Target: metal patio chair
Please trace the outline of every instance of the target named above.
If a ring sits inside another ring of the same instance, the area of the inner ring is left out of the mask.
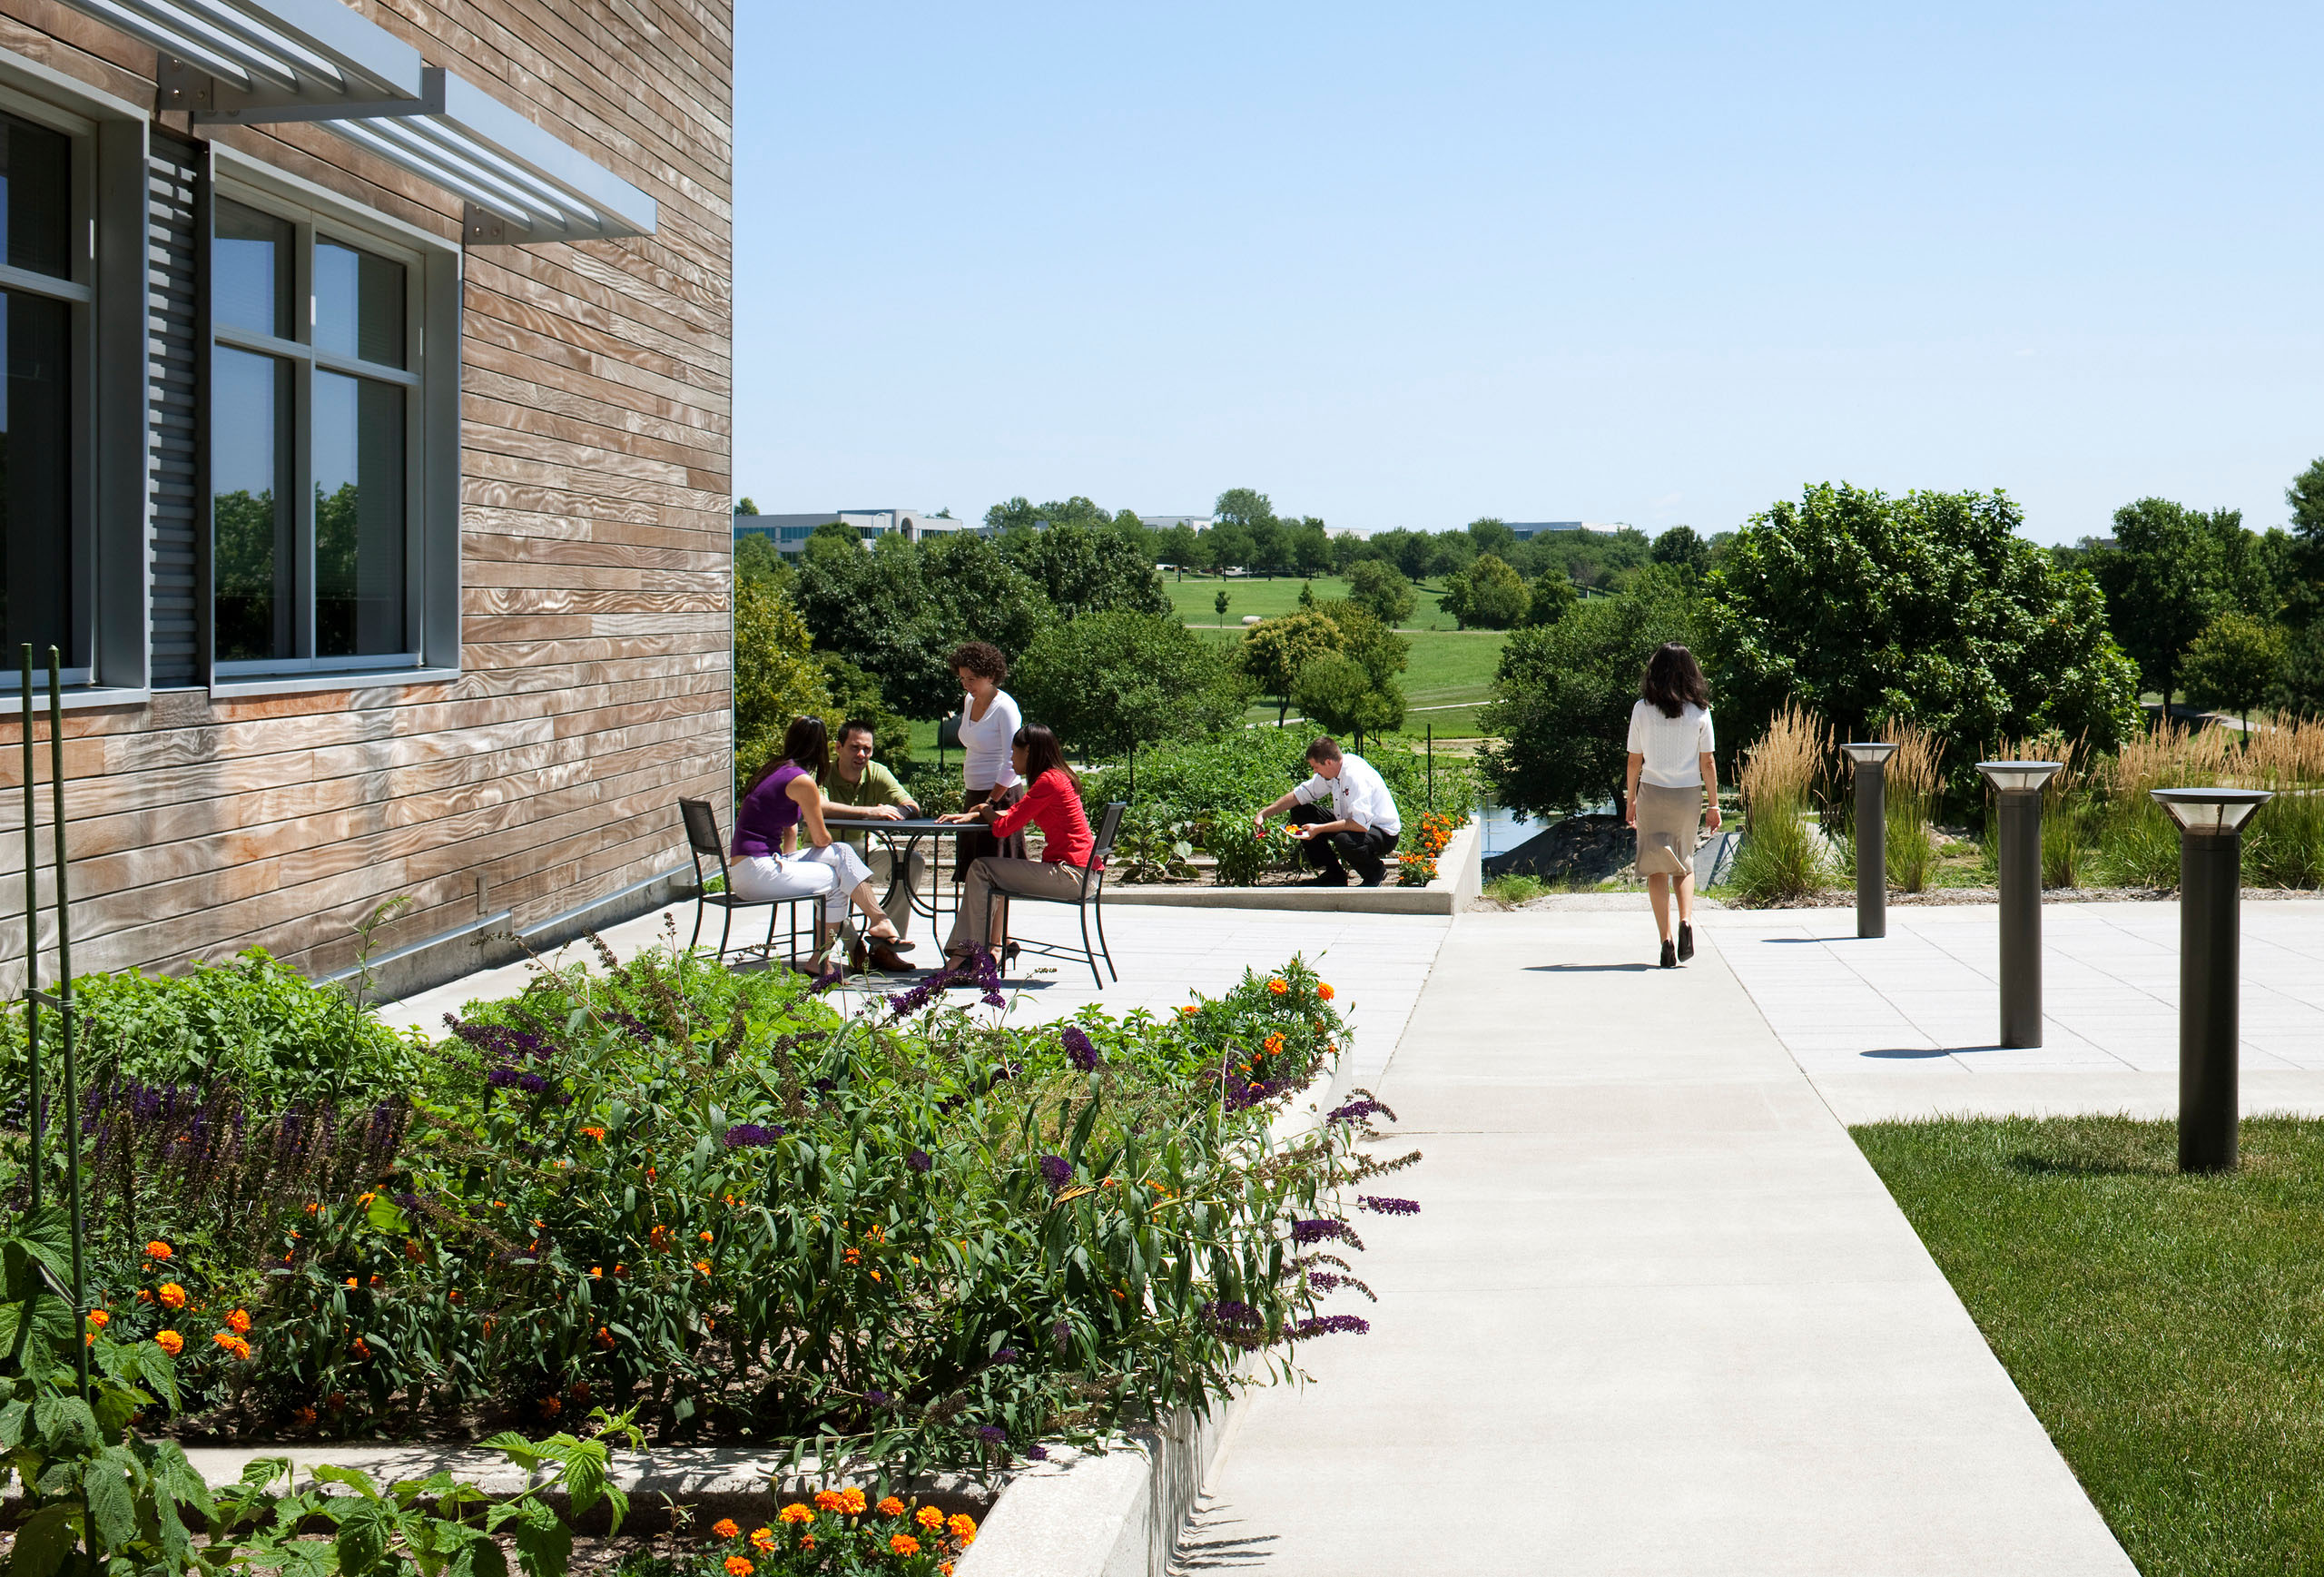
[[[998,889],[988,889],[985,936],[994,935],[995,902],[1050,903],[1075,907],[1079,916],[1082,940],[1080,951],[1091,969],[1094,981],[1101,991],[1106,982],[1097,965],[1101,952],[1108,971],[1113,972],[1115,983],[1118,983],[1118,971],[1113,964],[1104,933],[1102,916],[1103,862],[1109,854],[1128,807],[1125,802],[1108,803],[1094,837],[1091,857],[1085,870],[1078,896],[1068,899],[1000,892]],[[1045,943],[1027,942],[1012,936],[1020,951],[1063,959],[1074,956],[1071,949]],[[1097,922],[1097,949],[1090,947],[1090,917],[1094,912]]]
[[[817,894],[774,900],[748,900],[734,893],[724,840],[721,837],[714,808],[708,802],[681,798],[679,804],[696,874],[697,913],[690,951],[700,942],[705,907],[714,905],[723,909],[724,919],[717,957],[722,964],[727,951],[735,910],[763,907],[770,911],[767,940],[762,944],[744,946],[736,950],[772,961],[774,955],[775,910],[789,908],[786,936],[790,961],[795,964],[801,931],[797,912],[800,905],[820,906],[823,900]],[[708,892],[704,865],[705,855],[715,862],[723,891]],[[819,906],[810,913],[806,933],[812,942],[820,912]]]

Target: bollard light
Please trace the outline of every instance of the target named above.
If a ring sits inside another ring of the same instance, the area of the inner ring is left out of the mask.
[[[2266,791],[2215,788],[2177,788],[2149,791],[2181,831],[2179,1148],[2181,1171],[2230,1171],[2238,1165],[2239,1134],[2240,838],[2243,825],[2271,795]]]
[[[2006,1048],[2036,1048],[2043,1044],[2041,900],[2041,804],[2043,786],[2063,767],[2062,762],[1979,762],[1976,769],[1998,790],[2000,936],[1999,946],[2000,1046]]]
[[[1856,917],[1860,940],[1886,937],[1885,798],[1885,766],[1898,746],[1883,741],[1844,744],[1841,748],[1855,765],[1856,811]]]

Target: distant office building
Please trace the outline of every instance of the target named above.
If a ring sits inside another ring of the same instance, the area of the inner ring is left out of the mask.
[[[1551,522],[1505,522],[1519,540],[1527,540],[1540,535],[1582,530],[1590,527],[1581,521],[1555,521]]]
[[[1199,532],[1215,525],[1215,517],[1205,515],[1141,516],[1137,517],[1142,525],[1154,531],[1167,531],[1182,525]]]
[[[853,527],[868,550],[879,537],[901,533],[907,540],[918,542],[930,537],[965,530],[984,532],[981,523],[908,509],[888,508],[785,514],[734,515],[734,526],[736,537],[755,534],[770,538],[781,555],[793,557],[803,552],[806,542],[821,526],[835,523]]]

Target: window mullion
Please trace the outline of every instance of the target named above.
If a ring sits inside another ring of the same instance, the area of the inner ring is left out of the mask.
[[[293,306],[293,329],[304,352],[295,365],[295,425],[292,438],[295,478],[293,632],[295,655],[303,659],[316,656],[315,620],[316,584],[313,437],[315,428],[313,343],[314,332],[313,225],[302,222],[295,226]]]

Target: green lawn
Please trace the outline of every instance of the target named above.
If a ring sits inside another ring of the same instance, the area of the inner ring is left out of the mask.
[[[1224,588],[1231,599],[1225,618],[1226,628],[1237,628],[1245,616],[1275,617],[1296,611],[1303,580],[1294,576],[1253,579],[1188,576],[1182,581],[1174,574],[1165,574],[1164,580],[1175,609],[1188,625],[1216,627],[1219,618],[1215,607],[1216,594]],[[1414,585],[1415,611],[1403,629],[1425,631],[1434,625],[1450,633],[1454,622],[1439,611],[1442,585]],[[1313,580],[1315,597],[1321,602],[1347,596],[1349,583],[1338,577],[1320,577]]]
[[[2243,1169],[2228,1177],[2180,1177],[2171,1123],[2083,1118],[1869,1125],[1853,1132],[2025,1398],[2143,1574],[2324,1573],[2324,1120],[2248,1119],[2241,1126]]]

